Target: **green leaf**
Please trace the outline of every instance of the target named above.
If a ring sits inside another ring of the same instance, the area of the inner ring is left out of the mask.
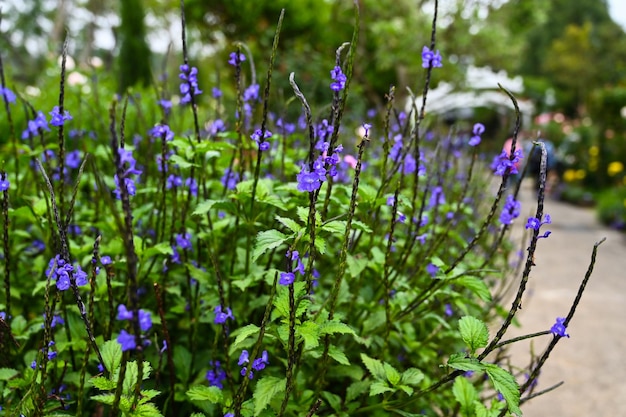
[[[459,321],[459,327],[462,338],[473,354],[478,349],[487,346],[489,338],[489,333],[486,325],[480,320],[471,316],[464,316]]]
[[[372,229],[364,223],[360,221],[356,220],[353,220],[352,223],[352,228],[355,229],[360,230],[366,233],[372,233]]]
[[[141,398],[138,403],[145,403],[152,399],[153,398],[161,394],[161,392],[157,390],[149,389],[142,389],[141,392]]]
[[[124,376],[123,387],[123,391],[125,394],[129,394],[134,391],[134,387],[137,382],[138,378],[138,365],[136,361],[128,361],[126,367],[126,371]],[[148,379],[152,368],[149,362],[145,361],[144,360],[143,365],[142,381]]]
[[[450,356],[447,365],[452,368],[464,371],[477,371],[479,372],[484,371],[484,365],[475,358],[468,358],[461,354],[455,354]]]
[[[348,269],[351,277],[354,278],[358,277],[365,269],[369,263],[369,259],[365,258],[358,258],[348,254],[347,261]]]
[[[245,326],[238,329],[231,333],[231,337],[235,336],[236,338],[232,345],[230,349],[233,351],[237,350],[237,347],[248,337],[259,332],[260,328],[253,324],[249,324]]]
[[[519,387],[514,377],[507,371],[494,364],[484,364],[485,370],[493,385],[495,390],[501,393],[506,402],[510,412],[518,416],[522,416],[522,413],[519,407],[520,399],[520,394]]]
[[[109,340],[104,343],[100,348],[104,363],[104,366],[109,372],[113,373],[117,370],[121,363],[122,358],[122,354],[121,345],[115,340]]]
[[[370,388],[370,392],[369,395],[372,396],[378,395],[387,392],[392,392],[395,390],[388,386],[386,382],[382,381],[375,381],[371,384]]]
[[[382,362],[376,359],[371,358],[365,354],[361,352],[361,357],[362,361],[372,376],[377,380],[383,381],[386,380],[386,373]]]
[[[101,390],[106,391],[115,389],[117,385],[117,383],[105,377],[101,376],[98,376],[91,378],[90,381],[93,385],[95,387]]]
[[[424,378],[424,374],[420,370],[416,368],[409,368],[402,373],[401,383],[415,386],[422,382]]]
[[[18,374],[18,371],[14,369],[10,368],[0,368],[0,381],[7,381],[12,378]]]
[[[410,396],[414,393],[414,389],[409,386],[401,384],[396,386],[397,389],[400,389]]]
[[[96,395],[91,397],[91,399],[108,405],[112,405],[116,396],[113,394],[102,394],[100,395]]]
[[[347,222],[345,221],[334,220],[329,222],[322,225],[321,230],[323,230],[331,233],[332,234],[342,235],[346,233],[345,232]]]
[[[341,334],[350,334],[356,337],[356,332],[349,326],[347,324],[336,321],[332,321],[324,323],[320,326],[320,335],[340,333]]]
[[[193,166],[198,167],[198,165],[190,162],[185,159],[179,155],[174,154],[176,155],[172,155],[168,158],[170,163],[178,165],[180,169],[187,169],[192,167]]]
[[[202,216],[207,214],[212,208],[219,209],[224,209],[231,212],[235,212],[235,206],[232,202],[228,201],[220,200],[205,200],[196,206],[195,210],[192,213],[193,216]]]
[[[319,325],[313,321],[307,320],[296,328],[296,336],[302,338],[304,342],[304,349],[311,349],[319,346],[319,340],[320,336]]]
[[[325,240],[317,236],[315,240],[315,246],[318,252],[323,255],[326,251],[326,244]]]
[[[476,295],[483,301],[487,302],[491,301],[491,294],[489,289],[486,283],[482,280],[475,277],[465,276],[460,278],[453,280],[454,283],[464,287],[468,289]]]
[[[401,380],[401,376],[399,372],[391,365],[387,363],[384,363],[383,365],[385,372],[386,377],[389,382],[393,385],[397,385],[400,381]]]
[[[275,217],[277,221],[278,221],[293,232],[297,233],[303,229],[303,227],[299,223],[294,220],[289,218],[278,216]]]
[[[253,263],[263,254],[267,251],[275,248],[279,246],[286,241],[290,237],[274,229],[270,230],[264,231],[258,233],[255,244],[252,254],[252,261]]]
[[[283,379],[270,376],[266,376],[258,381],[253,394],[254,404],[254,416],[259,416],[261,413],[267,406],[275,395],[279,393],[284,392],[286,384],[286,379],[282,378]]]
[[[353,383],[347,388],[346,395],[346,403],[349,403],[363,394],[368,391],[372,381],[366,380],[361,381],[357,381]]]
[[[332,345],[330,346],[329,347],[329,353],[328,353],[330,357],[339,363],[343,365],[350,365],[349,359],[347,357],[344,352],[340,349],[333,345]]]
[[[145,403],[141,404],[138,404],[135,410],[130,412],[129,415],[132,417],[163,417],[163,415],[154,404],[150,403]]]
[[[223,393],[218,387],[214,386],[207,387],[207,386],[198,385],[192,387],[186,392],[186,396],[192,401],[208,401],[214,404],[220,404],[223,400]]]
[[[476,390],[474,386],[469,382],[467,378],[456,378],[452,390],[453,394],[455,398],[461,406],[461,413],[464,415],[469,417],[474,415],[474,404],[478,399],[478,395]]]
[[[173,255],[173,250],[171,246],[168,242],[162,242],[150,247],[143,252],[142,257],[145,258],[149,258],[155,255]]]

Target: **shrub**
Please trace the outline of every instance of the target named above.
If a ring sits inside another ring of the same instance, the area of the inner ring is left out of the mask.
[[[358,36],[358,11],[353,40],[338,49],[335,62],[329,64],[329,112],[314,115],[293,73],[289,79],[302,110],[299,120],[270,112],[271,84],[281,18],[264,85],[244,85],[243,62],[252,58],[238,49],[231,54],[229,71],[238,95],[231,101],[214,91],[210,100],[187,54],[180,65],[179,103],[164,94],[154,98],[144,89],[114,99],[105,110],[102,99],[114,90],[94,82],[91,93],[66,84],[63,65],[57,108],[47,96],[34,105],[22,97],[24,123],[11,116],[21,111],[5,85],[2,90],[11,137],[2,150],[9,158],[0,175],[2,196],[4,300],[0,331],[1,415],[200,415],[405,415],[521,415],[520,402],[533,393],[541,367],[565,332],[577,304],[548,330],[512,340],[503,339],[521,303],[537,245],[550,234],[541,191],[535,216],[525,222],[530,234],[525,262],[505,237],[521,211],[515,192],[504,197],[515,154],[495,158],[492,168],[502,176],[498,189],[491,191],[487,167],[477,158],[484,126],[477,122],[469,142],[425,128],[423,107],[407,114],[395,110],[391,88],[386,109],[353,125],[344,121]],[[549,344],[527,367],[515,367],[504,360],[503,350],[517,339],[553,335]],[[501,307],[510,271],[521,268],[521,282],[510,310]],[[425,90],[442,57],[433,45],[424,48]],[[491,338],[486,324],[501,323]]]

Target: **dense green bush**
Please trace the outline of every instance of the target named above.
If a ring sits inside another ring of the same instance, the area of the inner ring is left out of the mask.
[[[185,54],[175,95],[164,85],[115,97],[115,79],[93,71],[85,84],[70,82],[72,75],[62,67],[58,101],[46,76],[39,95],[14,94],[3,84],[7,133],[2,140],[3,303],[0,330],[0,415],[251,416],[292,415],[453,415],[474,416],[521,415],[520,403],[534,394],[539,371],[566,329],[575,309],[542,332],[527,337],[552,336],[545,350],[522,367],[505,361],[506,333],[519,307],[540,238],[549,237],[540,194],[536,214],[528,220],[527,259],[505,237],[521,211],[514,192],[505,196],[505,185],[517,154],[497,156],[492,167],[502,180],[493,190],[490,171],[478,156],[484,126],[476,122],[471,139],[426,129],[423,106],[407,114],[396,110],[391,88],[387,107],[349,124],[344,117],[358,38],[358,17],[354,37],[327,64],[332,76],[319,76],[330,85],[327,108],[311,110],[306,100],[307,84],[290,80],[296,100],[277,104],[270,84],[277,48],[273,48],[264,87],[243,82],[248,58],[239,49],[231,54],[227,74],[238,95],[228,98],[202,84]],[[426,92],[431,74],[442,63],[433,43],[423,54]],[[512,271],[523,271],[515,299],[508,312],[503,306]],[[300,117],[286,118],[288,104],[302,109]],[[490,336],[487,323],[499,329]]]

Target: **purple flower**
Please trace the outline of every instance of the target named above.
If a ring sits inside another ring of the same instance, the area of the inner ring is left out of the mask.
[[[139,311],[139,321],[140,329],[144,332],[146,332],[150,330],[152,326],[151,314],[148,311],[141,309]]]
[[[198,71],[196,67],[190,67],[186,64],[184,64],[179,67],[180,71],[179,77],[182,81],[179,87],[179,90],[182,95],[180,102],[182,104],[187,104],[191,102],[192,96],[196,96],[202,93],[198,85],[197,75]]]
[[[244,102],[258,100],[260,87],[258,84],[252,84],[248,87],[247,87],[243,94],[242,98]]]
[[[59,106],[54,106],[52,111],[49,113],[51,117],[51,119],[50,124],[51,124],[58,127],[63,125],[65,121],[68,121],[73,119],[69,112],[66,109],[63,114],[59,114]]]
[[[108,265],[110,265],[112,262],[111,258],[112,257],[104,255],[106,256],[102,256],[100,259],[101,264],[105,266]]]
[[[226,320],[230,318],[230,319],[234,320],[234,317],[232,311],[230,307],[226,307],[225,312],[223,310],[221,305],[217,305],[214,310],[215,316],[214,323],[217,324],[222,324],[226,322]]]
[[[551,216],[547,213],[544,221],[540,221],[538,218],[534,217],[529,217],[527,221],[526,228],[527,229],[539,230],[540,227],[544,224],[550,224],[551,222]]]
[[[228,63],[233,66],[237,66],[241,63],[245,61],[246,59],[245,55],[242,53],[237,54],[237,52],[232,52],[231,54],[230,52]]]
[[[570,335],[566,333],[565,318],[559,317],[557,317],[556,320],[555,324],[551,327],[550,331],[554,336],[565,337],[570,337]]]
[[[221,178],[221,181],[225,188],[229,190],[235,189],[237,184],[240,180],[240,176],[238,172],[233,171],[229,168],[225,168],[224,174]]]
[[[238,362],[238,365],[241,366],[246,363],[249,363],[249,354],[247,350],[243,350],[241,354],[240,355]]]
[[[183,185],[183,181],[182,177],[172,174],[170,174],[167,179],[166,182],[166,189],[171,189],[175,187],[180,187]]]
[[[517,165],[523,156],[523,151],[520,149],[516,149],[513,155],[513,159],[511,160],[505,149],[501,154],[497,155],[492,162],[491,167],[495,174],[500,176],[504,175],[507,171],[511,174],[518,174],[518,169]]]
[[[159,106],[161,106],[167,115],[170,111],[172,107],[172,100],[162,99],[158,101]]]
[[[3,97],[5,101],[9,103],[13,103],[16,101],[16,97],[14,93],[7,87],[0,86],[0,93]]]
[[[347,79],[340,66],[335,66],[330,72],[333,81],[330,85],[331,90],[336,92],[340,91],[345,88],[345,86]]]
[[[213,98],[218,98],[222,97],[223,93],[222,92],[219,88],[215,87],[213,87],[212,90],[212,94]]]
[[[441,186],[437,186],[432,189],[429,205],[429,208],[436,207],[434,206],[445,204],[445,196],[443,192],[443,190]]]
[[[42,130],[50,131],[47,120],[43,112],[39,111],[34,119],[28,121],[27,128],[22,133],[22,139],[26,139],[32,136],[38,135]]]
[[[136,343],[135,336],[130,334],[125,330],[123,328],[119,334],[117,338],[117,341],[121,346],[123,352],[125,351],[132,350],[136,348]]]
[[[484,125],[480,123],[476,123],[473,127],[473,132],[472,130],[473,135],[470,139],[468,143],[471,146],[477,146],[481,141],[481,137],[482,133],[484,133],[485,129]]]
[[[192,245],[191,238],[192,240],[191,233],[187,232],[183,234],[176,234],[175,236],[175,240],[176,244],[179,248],[184,249],[192,250]]]
[[[0,191],[6,191],[9,189],[10,185],[10,181],[5,177],[5,178],[0,179]]]
[[[431,263],[430,263],[426,266],[426,270],[429,275],[434,278],[437,274],[440,268],[437,266]]]
[[[219,388],[219,389],[223,389],[223,385],[222,383],[226,378],[226,373],[222,367],[220,361],[214,361],[216,362],[210,361],[211,368],[206,374],[206,378],[209,383],[209,386],[215,386]]]
[[[267,151],[270,147],[270,143],[265,140],[271,137],[272,137],[272,133],[268,130],[263,131],[260,129],[258,129],[250,136],[252,140],[253,140],[258,144],[260,152],[261,151]],[[260,137],[263,136],[262,138]]]
[[[520,215],[521,203],[514,199],[513,195],[508,195],[501,214],[500,217],[500,222],[504,225],[511,225],[514,219]]]
[[[448,303],[446,303],[444,307],[444,312],[446,316],[451,317],[454,313],[454,312],[450,304]]]
[[[269,363],[267,350],[264,350],[261,357],[254,360],[253,363],[252,368],[257,371],[264,369]]]
[[[297,189],[300,191],[312,192],[319,189],[321,186],[320,178],[316,172],[311,173],[305,165],[297,176]]]
[[[118,313],[116,319],[121,321],[124,320],[130,320],[133,318],[133,314],[131,310],[130,312],[123,303],[118,306]]]
[[[170,141],[174,139],[174,134],[170,128],[167,124],[156,124],[153,128],[149,130],[148,134],[154,138],[165,138],[166,141]]]
[[[442,67],[442,58],[438,50],[435,52],[431,51],[429,47],[424,46],[422,52],[422,68],[428,68],[432,66],[432,68],[437,68]]]
[[[280,275],[279,284],[286,286],[291,285],[295,280],[295,275],[291,272],[281,272]]]

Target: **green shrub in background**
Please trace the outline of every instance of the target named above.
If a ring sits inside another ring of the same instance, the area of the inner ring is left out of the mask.
[[[68,72],[61,71],[60,96],[54,104],[46,86],[38,97],[17,96],[2,82],[8,137],[2,144],[3,299],[0,319],[0,415],[248,416],[299,415],[451,415],[476,416],[521,415],[520,404],[536,394],[538,373],[571,320],[578,301],[548,330],[512,340],[504,338],[521,303],[537,247],[550,233],[541,190],[535,216],[521,222],[517,191],[504,189],[518,154],[496,156],[490,168],[502,179],[494,191],[490,186],[492,173],[478,156],[484,126],[476,122],[470,139],[425,129],[424,104],[408,114],[395,110],[392,87],[385,107],[351,125],[344,120],[359,31],[358,8],[353,39],[339,48],[334,62],[329,60],[328,107],[312,110],[306,99],[307,85],[290,76],[295,101],[275,104],[272,85],[281,15],[264,85],[246,82],[244,63],[252,59],[239,48],[230,55],[228,73],[238,94],[231,99],[201,83],[185,52],[175,94],[163,86],[113,97],[115,83],[95,73],[88,84],[72,85]],[[546,349],[521,367],[504,360],[504,349],[517,339],[550,336]],[[525,260],[505,238],[511,225],[525,226],[530,232]],[[434,41],[422,51],[426,93],[431,75],[443,63]],[[505,310],[505,289],[513,269],[523,271],[513,305]],[[288,104],[301,108],[300,118],[286,118]],[[498,329],[491,335],[486,324]]]

